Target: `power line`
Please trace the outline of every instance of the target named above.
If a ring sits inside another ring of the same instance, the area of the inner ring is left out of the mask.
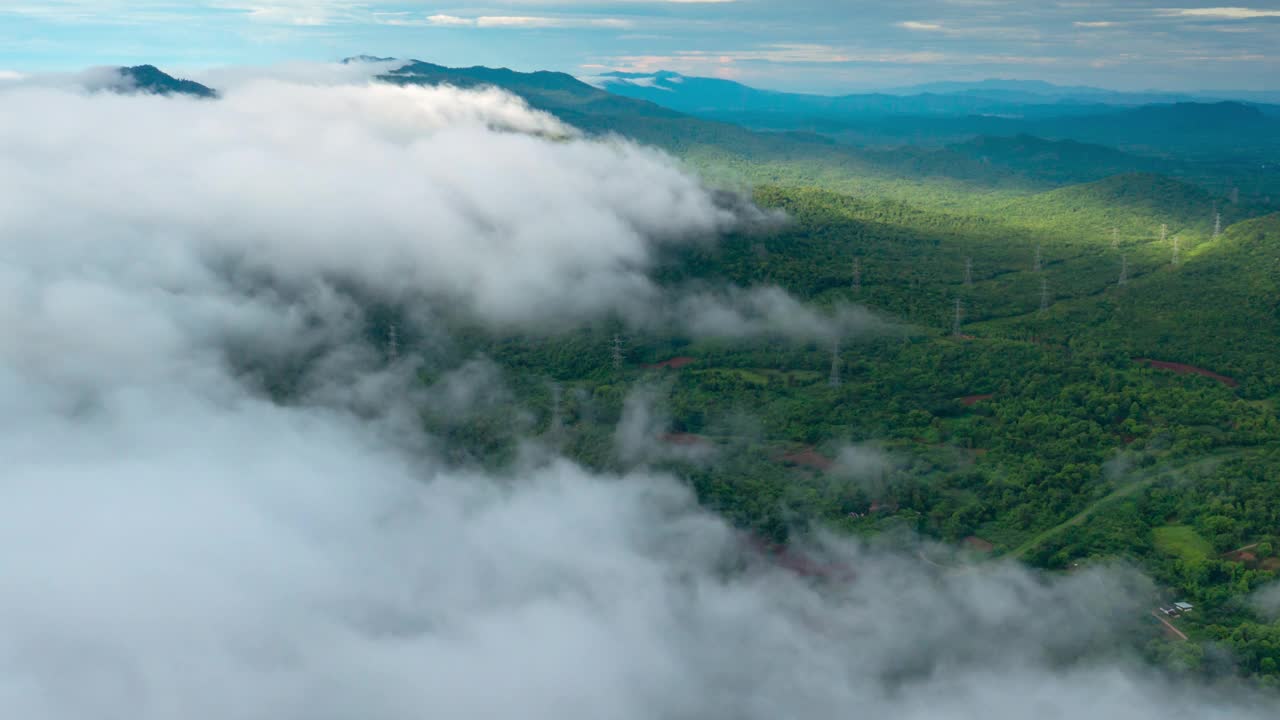
[[[967,257],[965,260],[964,283],[967,286],[972,286],[973,284],[972,272],[973,262],[971,257]]]
[[[391,323],[388,330],[387,347],[387,352],[389,359],[393,361],[397,359],[399,346],[398,341],[398,332],[396,324]]]
[[[961,336],[963,312],[962,301],[958,296],[955,300],[955,312],[953,328],[953,335],[957,337]]]

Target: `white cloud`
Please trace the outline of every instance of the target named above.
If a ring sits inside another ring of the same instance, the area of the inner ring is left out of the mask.
[[[119,67],[94,67],[76,72],[62,73],[0,73],[0,91],[9,88],[32,87],[55,88],[96,91],[116,89],[127,90],[133,86],[132,79],[121,75]]]
[[[444,14],[437,14],[426,17],[427,22],[434,25],[447,26],[466,26],[474,24],[474,19]]]
[[[1280,583],[1273,583],[1259,588],[1250,598],[1250,603],[1256,612],[1269,620],[1280,619]]]
[[[1171,9],[1162,11],[1166,14],[1187,17],[1234,20],[1251,19],[1273,17],[1280,17],[1280,10],[1270,10],[1236,7],[1212,7],[1210,8],[1197,8]]]
[[[360,60],[347,63],[338,62],[326,63],[296,61],[279,63],[267,66],[255,66],[237,65],[206,68],[180,73],[208,86],[225,90],[255,85],[267,80],[282,82],[292,85],[331,86],[363,84],[404,65],[406,61],[400,60],[379,61],[369,60]]]
[[[657,316],[665,326],[685,326],[694,336],[732,338],[767,336],[785,337],[800,340],[829,340],[871,333],[883,333],[893,331],[889,323],[861,306],[840,305],[824,312],[808,307],[775,286],[747,289],[732,289],[726,292],[693,293],[680,298],[675,307],[663,315]]]
[[[7,155],[1,175],[12,211],[1,222],[7,237],[60,236],[66,241],[47,245],[46,252],[94,257],[110,246],[137,255],[220,255],[292,282],[339,273],[392,298],[415,294],[451,298],[486,319],[504,322],[593,314],[646,300],[654,291],[644,274],[655,244],[711,234],[735,220],[665,155],[624,142],[553,142],[530,135],[572,137],[575,131],[500,91],[464,92],[449,88],[318,86],[265,81],[230,88],[224,101],[213,103],[12,89],[4,95],[5,106],[30,108],[0,119]],[[129,264],[133,274],[157,273],[161,285],[165,268]],[[200,158],[173,175],[172,158]],[[41,177],[64,178],[57,191],[34,180]],[[89,236],[112,233],[109,245],[89,243]],[[163,238],[153,232],[158,221],[166,228]]]
[[[438,14],[429,16],[425,20],[425,24],[444,27],[511,28],[526,28],[530,29],[549,28],[580,28],[625,29],[633,26],[632,21],[624,19],[557,16],[485,16],[466,17]],[[411,25],[418,23],[412,19],[400,18],[389,18],[380,21],[386,24]]]
[[[622,414],[614,433],[614,444],[618,458],[628,466],[672,460],[688,462],[705,463],[713,459],[717,452],[714,445],[696,436],[683,436],[683,442],[671,434],[671,422],[662,405],[661,389],[655,386],[645,385],[632,390],[625,399]]]
[[[1104,28],[1116,26],[1116,23],[1111,21],[1077,21],[1072,23],[1075,27],[1088,28]]]
[[[946,29],[942,24],[917,21],[904,21],[897,24],[900,27],[910,30],[933,32],[945,31]]]

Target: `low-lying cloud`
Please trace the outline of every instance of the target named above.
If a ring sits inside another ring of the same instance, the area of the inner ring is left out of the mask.
[[[891,323],[864,307],[845,304],[826,309],[817,309],[804,304],[777,287],[760,287],[751,289],[731,288],[725,291],[689,293],[678,298],[667,323],[685,327],[690,334],[702,337],[740,338],[774,336],[800,341],[829,340],[868,334],[882,334],[895,330]]]
[[[707,238],[736,224],[735,215],[664,154],[628,143],[577,140],[575,129],[503,92],[379,85],[316,86],[268,80],[236,87],[215,104],[175,98],[93,95],[46,88],[12,88],[2,92],[8,112],[0,120],[1,231],[24,242],[34,267],[108,267],[150,287],[187,283],[174,273],[204,273],[215,263],[293,284],[338,275],[384,298],[436,297],[492,323],[531,325],[553,319],[566,322],[652,301],[656,292],[645,274],[659,245]]]
[[[709,462],[718,452],[709,440],[691,434],[672,433],[671,420],[663,405],[664,395],[669,389],[654,385],[642,385],[632,390],[625,399],[621,415],[614,434],[615,449],[619,460],[627,467],[662,461]]]

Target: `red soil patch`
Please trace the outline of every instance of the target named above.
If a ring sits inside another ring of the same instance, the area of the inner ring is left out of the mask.
[[[665,443],[682,446],[696,446],[709,444],[709,441],[704,437],[699,435],[687,433],[666,433],[661,436],[660,440]]]
[[[1217,381],[1229,387],[1237,387],[1240,383],[1234,379],[1211,371],[1206,369],[1180,363],[1155,360],[1147,358],[1133,358],[1134,362],[1147,365],[1154,368],[1169,370],[1181,375],[1193,374],[1203,376]]]
[[[1253,543],[1222,554],[1222,558],[1229,561],[1243,563],[1251,566],[1257,563],[1258,559],[1256,553],[1250,551],[1258,547],[1259,543]]]
[[[971,395],[960,398],[958,400],[961,404],[967,407],[970,407],[980,402],[994,398],[994,394],[978,394],[976,395]]]
[[[781,456],[781,461],[785,463],[795,465],[817,469],[823,471],[829,470],[834,464],[833,460],[818,453],[812,448],[806,448],[799,451]]]
[[[976,536],[968,536],[961,541],[968,549],[985,554],[990,553],[994,551],[994,545],[990,542]]]
[[[696,362],[696,358],[684,356],[679,356],[654,364],[648,364],[641,366],[647,369],[670,369],[677,370]]]
[[[854,579],[854,573],[851,567],[844,564],[821,563],[804,554],[780,544],[767,541],[755,535],[747,537],[747,545],[754,551],[770,560],[780,567],[802,576],[847,581]]]

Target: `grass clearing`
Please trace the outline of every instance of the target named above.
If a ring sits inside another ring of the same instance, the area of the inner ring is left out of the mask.
[[[1153,529],[1153,538],[1155,546],[1162,552],[1179,557],[1186,562],[1200,562],[1206,560],[1214,554],[1214,547],[1196,532],[1194,528],[1183,525],[1167,525]]]

